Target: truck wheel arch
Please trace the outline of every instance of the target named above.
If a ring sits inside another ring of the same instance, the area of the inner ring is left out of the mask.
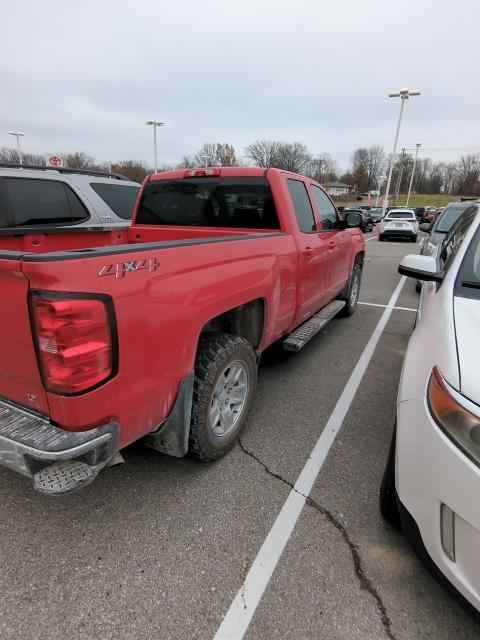
[[[266,303],[264,299],[256,299],[224,312],[209,320],[201,329],[200,335],[207,333],[224,333],[237,336],[243,338],[250,343],[254,350],[258,350],[260,346],[263,336],[266,316]]]

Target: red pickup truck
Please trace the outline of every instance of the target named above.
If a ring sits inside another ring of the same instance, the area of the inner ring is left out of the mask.
[[[337,313],[351,314],[357,304],[365,247],[358,213],[346,214],[343,220],[320,185],[305,177],[275,169],[247,168],[211,168],[174,171],[148,176],[139,194],[131,227],[125,230],[66,230],[44,227],[0,231],[0,464],[32,478],[35,490],[49,494],[65,494],[90,482],[121,448],[143,437],[152,448],[178,457],[189,453],[203,460],[217,459],[233,444],[245,421],[255,388],[259,356],[265,348],[282,338],[284,348],[297,351]]]

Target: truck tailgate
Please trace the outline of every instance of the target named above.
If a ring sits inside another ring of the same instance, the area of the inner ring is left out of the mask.
[[[41,413],[48,413],[47,397],[41,379],[38,367],[30,324],[28,306],[28,295],[29,283],[21,270],[20,259],[0,259],[0,290],[1,294],[0,313],[0,396],[8,400],[12,400]]]

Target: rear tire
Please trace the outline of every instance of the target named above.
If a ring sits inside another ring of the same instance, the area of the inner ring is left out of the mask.
[[[379,501],[381,514],[386,521],[396,529],[401,530],[401,525],[400,516],[397,504],[395,484],[395,457],[396,435],[396,424],[395,426],[389,452],[380,490]]]
[[[418,237],[417,235],[411,238],[411,242],[412,242],[416,243],[417,241],[417,237]]]
[[[345,300],[346,304],[344,308],[341,311],[339,315],[346,316],[351,316],[355,311],[358,301],[361,283],[362,267],[359,262],[355,262],[349,281],[345,289],[343,294],[340,295],[340,299]]]
[[[385,241],[385,236],[383,234],[379,234],[379,241],[381,242]]]
[[[226,334],[205,334],[201,339],[197,353],[195,369],[191,422],[189,441],[189,453],[198,460],[209,461],[216,460],[225,454],[235,442],[245,423],[252,402],[257,376],[257,362],[253,348],[246,340],[240,337]]]

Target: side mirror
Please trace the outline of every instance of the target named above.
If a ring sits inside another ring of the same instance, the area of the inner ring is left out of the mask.
[[[429,223],[424,223],[420,224],[419,228],[421,231],[428,232],[431,230],[432,225]]]
[[[363,220],[362,215],[356,212],[347,212],[345,215],[345,223],[347,228],[357,228],[362,226]]]
[[[438,283],[442,282],[445,273],[437,271],[437,263],[434,257],[425,255],[409,254],[403,258],[398,268],[399,274],[414,278],[420,281],[433,281]]]

